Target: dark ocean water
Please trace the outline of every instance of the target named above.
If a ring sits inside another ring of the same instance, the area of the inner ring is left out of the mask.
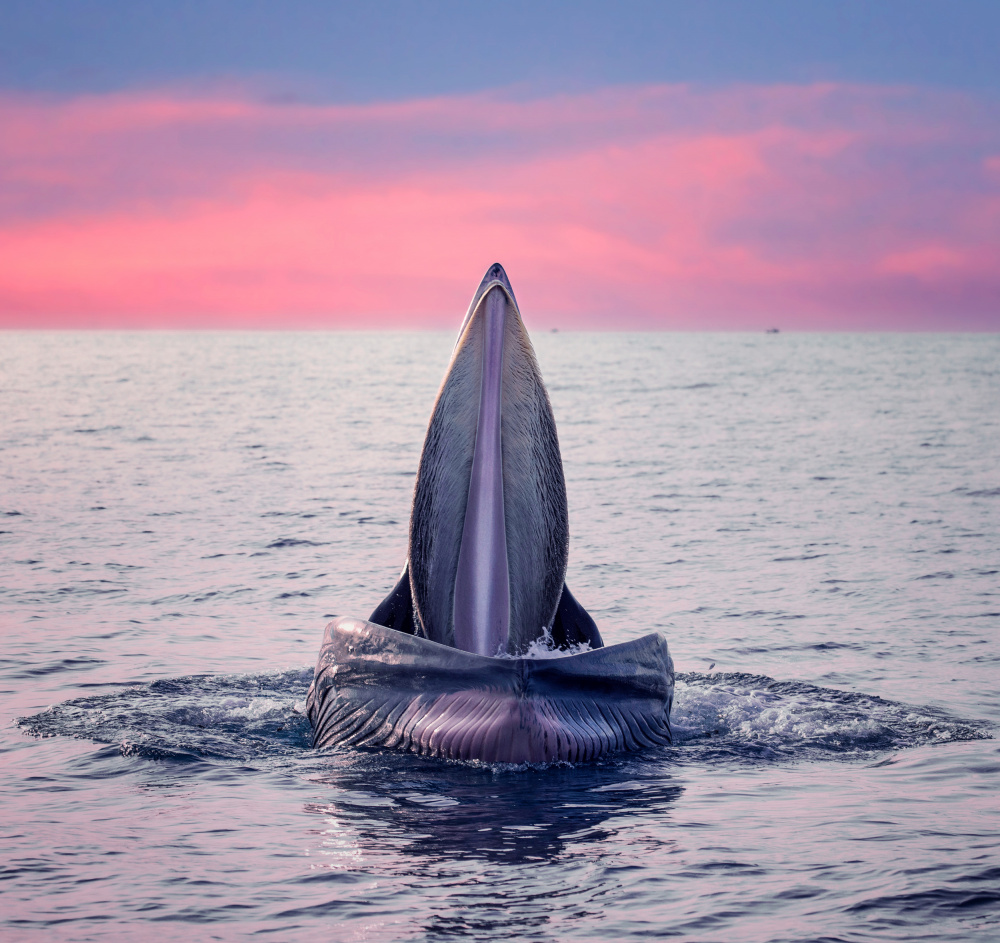
[[[325,623],[335,614],[366,616],[393,583],[403,562],[412,483],[427,418],[454,339],[442,334],[4,334],[0,335],[0,706],[0,936],[5,940],[546,940],[839,941],[1000,939],[1000,468],[1000,335],[540,335],[534,339],[559,426],[572,516],[569,584],[612,643],[658,629],[667,635],[679,673],[673,748],[576,767],[500,769],[358,750],[313,752],[299,712]]]

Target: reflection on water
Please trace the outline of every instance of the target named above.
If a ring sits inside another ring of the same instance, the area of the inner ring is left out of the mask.
[[[616,834],[615,816],[637,813],[662,817],[683,791],[673,774],[663,772],[655,761],[621,760],[592,767],[500,770],[422,758],[358,752],[356,756],[332,756],[328,770],[316,780],[325,786],[331,801],[306,806],[308,812],[326,817],[335,829],[349,822],[363,854],[383,855],[389,845],[395,853],[428,861],[471,858],[513,864],[551,861],[563,855],[572,855],[575,845],[601,841]]]
[[[627,759],[584,768],[494,769],[374,753],[347,752],[330,755],[327,767],[316,779],[327,800],[307,804],[304,811],[318,819],[314,855],[322,861],[317,869],[400,882],[422,898],[421,919],[428,937],[468,938],[485,933],[494,938],[557,938],[559,928],[599,919],[606,899],[615,896],[615,871],[636,869],[643,854],[669,853],[669,822],[673,805],[684,792],[678,775],[663,768],[662,759]]]

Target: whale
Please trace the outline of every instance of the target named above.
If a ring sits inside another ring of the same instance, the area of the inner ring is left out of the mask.
[[[666,638],[658,632],[606,646],[595,621],[566,586],[569,534],[566,483],[553,410],[507,273],[497,262],[488,268],[468,307],[430,417],[414,484],[406,559],[397,582],[367,619],[339,616],[326,626],[306,704],[315,747],[371,747],[488,764],[583,763],[613,753],[671,744],[670,716],[675,673]]]

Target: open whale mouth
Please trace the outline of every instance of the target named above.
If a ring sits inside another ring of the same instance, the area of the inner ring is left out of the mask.
[[[452,758],[513,763],[587,760],[615,750],[632,750],[670,742],[669,710],[673,692],[673,668],[666,641],[657,633],[605,649],[595,623],[564,585],[568,554],[568,519],[565,482],[553,412],[511,286],[501,265],[489,268],[470,304],[433,409],[418,468],[410,524],[408,558],[399,582],[365,622],[345,617],[328,625],[307,704],[316,746],[347,744],[385,747]],[[543,639],[567,655],[549,660],[525,657]]]

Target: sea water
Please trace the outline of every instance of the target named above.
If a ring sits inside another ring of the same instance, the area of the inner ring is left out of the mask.
[[[559,427],[571,514],[569,585],[611,644],[656,630],[666,634],[678,670],[673,747],[574,767],[503,768],[352,749],[312,751],[302,702],[326,622],[338,614],[366,617],[395,582],[405,557],[409,504],[423,433],[454,339],[444,334],[36,333],[0,334],[0,705],[0,935],[5,940],[602,940],[679,938],[698,942],[1000,939],[1000,500],[1000,337],[994,335],[536,334],[534,340]]]

